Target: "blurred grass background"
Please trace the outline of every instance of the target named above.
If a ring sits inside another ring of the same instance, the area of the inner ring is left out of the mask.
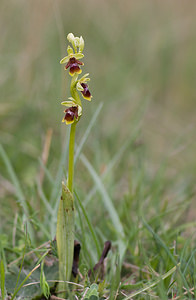
[[[1,87],[0,106],[0,141],[10,159],[22,186],[25,191],[34,190],[35,181],[39,174],[41,157],[47,132],[52,129],[52,139],[47,167],[55,179],[59,159],[67,132],[66,126],[60,123],[64,112],[59,102],[69,96],[69,78],[58,61],[66,54],[66,36],[71,31],[77,36],[83,35],[85,42],[84,72],[89,72],[91,79],[90,86],[93,96],[92,104],[84,103],[84,113],[77,129],[77,142],[81,138],[99,104],[103,101],[103,107],[96,123],[84,147],[84,152],[100,175],[107,164],[131,135],[134,121],[142,110],[140,137],[134,148],[142,147],[142,154],[145,158],[145,164],[150,176],[155,176],[162,163],[167,159],[167,181],[179,185],[179,192],[185,183],[191,186],[189,192],[195,194],[196,142],[195,136],[196,122],[196,94],[195,90],[196,76],[196,1],[135,1],[99,0],[72,1],[2,0],[0,6],[0,25],[1,35],[0,42],[1,54],[0,83]],[[130,193],[133,170],[140,165],[135,161],[136,157],[128,147],[114,171],[106,180],[106,187],[114,200],[121,201],[124,194]],[[13,188],[9,181],[9,176],[1,158],[1,183],[0,187],[1,207],[0,213],[2,228],[6,228],[8,220],[7,215],[14,215],[16,208]],[[92,183],[82,164],[78,161],[76,173],[76,184],[84,193],[90,189]],[[194,200],[186,218],[194,219]],[[96,215],[97,220],[102,216]],[[168,199],[172,201],[172,195]]]

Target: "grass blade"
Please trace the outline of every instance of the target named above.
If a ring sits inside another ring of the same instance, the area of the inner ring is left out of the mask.
[[[63,169],[65,165],[68,153],[69,144],[68,140],[69,136],[69,128],[67,134],[67,135],[65,140],[63,148],[60,159],[57,173],[55,183],[54,183],[50,199],[50,203],[54,203],[56,204],[58,198],[59,192],[61,189],[61,185],[63,174]],[[56,211],[55,212],[56,214]]]
[[[12,166],[10,161],[2,145],[0,145],[0,153],[6,166],[8,172],[12,182],[15,188],[16,192],[16,194],[18,201],[22,207],[27,217],[28,215],[28,208],[25,201],[25,197],[23,193],[17,177]]]
[[[87,223],[93,239],[97,250],[98,257],[102,256],[101,255],[101,250],[98,239],[97,238],[95,231],[94,232],[93,227],[86,213],[84,206],[83,206],[81,201],[76,192],[75,191],[75,195],[81,209],[85,219]]]
[[[26,202],[25,197],[22,190],[19,182],[14,170],[8,157],[4,149],[0,143],[0,153],[6,166],[8,172],[12,182],[15,188],[16,192],[16,196],[20,205],[21,205],[26,216],[27,220],[26,219],[28,226],[28,231],[32,241],[34,240],[34,235],[33,230],[31,224],[28,219],[29,217],[29,212],[28,207]]]
[[[43,170],[45,175],[49,181],[52,186],[54,184],[54,180],[50,172],[46,166],[43,162],[41,158],[38,159],[41,169],[42,167]]]
[[[37,180],[38,195],[39,193],[40,198],[42,201],[44,205],[47,210],[48,214],[49,213],[52,217],[54,212],[53,209],[45,195],[43,190],[39,182]]]
[[[43,294],[46,299],[48,299],[50,294],[50,288],[46,280],[45,274],[44,271],[44,262],[42,262],[41,265],[40,281],[40,287]]]
[[[133,144],[137,137],[139,129],[139,125],[138,128],[136,128],[131,138],[132,139],[130,139],[122,145],[122,146],[118,151],[113,157],[108,164],[105,170],[101,176],[100,175],[101,179],[105,179],[105,178],[108,174],[114,167],[115,165],[116,167],[119,160],[120,162],[120,159],[131,144]],[[85,206],[87,205],[92,198],[95,193],[97,189],[97,185],[95,185],[91,190],[88,195],[86,199],[85,200]]]
[[[29,273],[22,282],[19,286],[14,293],[11,298],[11,300],[13,300],[17,294],[24,284],[28,279],[34,271],[40,267],[40,264],[34,268],[33,269],[30,273],[29,271]]]
[[[97,109],[93,115],[93,116],[83,136],[76,150],[74,162],[75,164],[77,160],[86,141],[94,124],[95,124],[95,122],[103,106],[103,103],[104,102],[100,103]]]
[[[176,260],[169,250],[168,248],[162,240],[154,231],[150,225],[143,219],[143,223],[144,225],[147,229],[153,236],[155,239],[162,247],[166,252],[167,254],[175,265],[177,265],[177,261]],[[181,276],[185,286],[187,290],[189,290],[189,286],[188,285],[185,277],[180,268],[179,267],[179,272]]]
[[[24,260],[25,256],[25,252],[26,248],[27,238],[25,241],[24,252],[23,250],[22,260],[20,266],[19,272],[17,278],[16,287],[15,285],[14,293],[17,289],[18,284],[20,277],[21,273]]]
[[[0,284],[1,288],[1,294],[2,300],[6,299],[5,298],[5,272],[3,260],[2,259],[0,265],[1,271],[0,269],[1,277],[1,286]]]
[[[195,248],[192,252],[192,253],[187,263],[186,264],[185,268],[184,269],[183,274],[185,275],[188,268],[193,258],[195,257],[196,250]]]
[[[128,296],[129,297],[124,298],[124,300],[128,300],[148,290],[149,289],[153,288],[155,286],[161,281],[165,279],[175,272],[179,266],[181,264],[178,264],[178,265],[174,267],[166,273],[152,283],[150,284],[145,285],[144,287]]]
[[[93,167],[84,155],[82,154],[80,157],[81,160],[85,166],[88,170],[97,186],[98,189],[101,195],[101,199],[103,200],[103,203],[106,208],[113,223],[114,227],[118,233],[118,238],[120,235],[119,243],[118,241],[120,255],[120,259],[121,263],[126,249],[126,247],[125,243],[123,240],[125,236],[124,233],[123,227],[120,220],[116,210],[100,178],[96,172]]]

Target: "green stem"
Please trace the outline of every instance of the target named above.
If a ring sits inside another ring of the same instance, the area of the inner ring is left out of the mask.
[[[82,103],[81,102],[80,97],[76,88],[77,81],[78,77],[78,73],[77,75],[76,72],[72,78],[70,87],[70,91],[71,95],[75,100],[78,105],[82,107]]]
[[[75,140],[75,136],[76,122],[74,122],[71,126],[70,136],[69,147],[69,153],[68,172],[68,180],[67,184],[68,188],[73,195],[73,189],[74,171],[74,152]],[[72,78],[70,89],[71,94],[74,99],[76,100],[77,104],[81,106],[81,101],[78,93],[76,87],[78,76],[79,75],[75,74],[74,75]]]
[[[74,122],[71,126],[70,136],[69,147],[69,154],[68,171],[68,182],[67,184],[68,188],[73,195],[73,188],[74,170],[74,153],[75,139],[75,135],[76,123]]]

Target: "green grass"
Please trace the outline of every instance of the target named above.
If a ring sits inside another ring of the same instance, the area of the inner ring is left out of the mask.
[[[84,36],[86,44],[84,62],[91,75],[92,104],[84,105],[84,112],[76,133],[75,187],[76,215],[76,238],[81,242],[80,271],[85,279],[79,281],[81,291],[73,292],[80,300],[84,291],[92,284],[85,276],[86,272],[98,262],[105,240],[112,240],[112,250],[108,255],[102,295],[109,299],[172,299],[176,293],[176,299],[194,299],[196,282],[195,241],[195,166],[196,162],[195,121],[195,63],[196,59],[195,16],[195,3],[181,7],[177,2],[166,1],[155,6],[153,2],[146,3],[125,1],[124,5],[117,1],[93,2],[89,0],[82,4],[78,1],[62,1],[37,4],[33,1],[27,3],[2,1],[0,12],[2,27],[0,80],[1,84],[0,119],[0,215],[1,297],[5,299],[7,291],[17,292],[16,282],[19,273],[18,288],[23,283],[30,286],[19,288],[17,295],[25,298],[26,293],[40,294],[40,268],[36,269],[28,279],[28,275],[48,250],[44,243],[53,239],[56,231],[56,218],[61,189],[61,181],[67,177],[67,162],[69,129],[61,124],[62,114],[61,100],[68,97],[68,79],[59,63],[65,52],[65,37],[68,32]],[[46,278],[51,288],[57,279],[55,265],[51,268],[44,266]],[[47,162],[43,164],[42,153],[51,128],[52,133]],[[24,263],[21,263],[25,247]],[[44,173],[43,183],[39,178]],[[8,276],[7,269],[12,271]]]

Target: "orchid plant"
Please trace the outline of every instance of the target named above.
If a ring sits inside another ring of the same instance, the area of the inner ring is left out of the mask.
[[[71,276],[72,270],[74,250],[74,212],[75,208],[74,203],[73,187],[74,177],[74,154],[75,136],[76,126],[82,115],[82,102],[80,98],[80,94],[85,100],[91,101],[92,97],[87,84],[90,79],[88,73],[78,78],[82,71],[81,67],[85,64],[81,60],[84,56],[83,52],[84,46],[84,41],[82,37],[76,37],[70,32],[67,37],[70,44],[67,48],[67,55],[60,62],[61,64],[65,64],[65,70],[69,69],[69,73],[71,77],[70,90],[71,97],[61,103],[61,104],[67,108],[64,111],[65,114],[62,122],[67,125],[71,125],[69,144],[69,150],[68,173],[67,183],[62,182],[62,194],[59,206],[57,218],[57,228],[56,232],[57,248],[59,260],[59,278],[60,282],[58,288],[59,290],[65,290],[67,286],[65,281],[69,281]]]

